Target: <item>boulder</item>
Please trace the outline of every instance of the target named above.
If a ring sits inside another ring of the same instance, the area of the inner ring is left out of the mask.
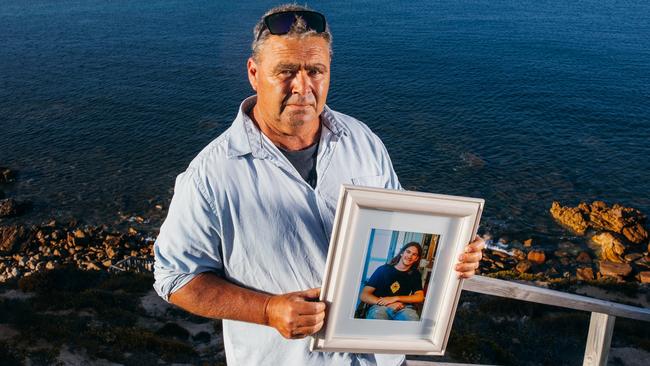
[[[584,267],[582,268],[577,268],[576,271],[576,276],[578,280],[586,281],[590,281],[594,279],[594,275],[593,270],[591,267]]]
[[[650,271],[642,271],[638,273],[638,278],[640,282],[645,284],[650,283]]]
[[[554,254],[555,256],[561,258],[569,256],[569,252],[563,249],[559,249],[554,252]]]
[[[616,204],[610,207],[605,203],[601,201],[595,201],[591,204],[590,209],[589,218],[591,227],[597,230],[604,230],[621,233],[625,227],[629,227],[645,223],[646,217],[639,211],[635,209]]]
[[[527,257],[526,253],[523,251],[519,249],[516,248],[512,250],[512,254],[514,258],[518,261],[521,261],[526,259]]]
[[[584,212],[582,207],[563,207],[557,201],[553,201],[550,211],[553,218],[563,226],[571,230],[576,234],[583,235],[588,227],[588,212]]]
[[[641,223],[637,223],[630,226],[624,227],[621,232],[626,239],[633,243],[638,244],[642,244],[648,240],[648,233]]]
[[[528,253],[527,257],[528,261],[529,261],[535,264],[543,264],[546,260],[545,252],[540,250],[533,250]]]
[[[525,248],[526,247],[531,247],[533,242],[533,239],[531,238],[527,239],[526,239],[523,244]]]
[[[8,226],[6,227],[0,227],[0,255],[10,255],[22,251],[26,249],[28,245],[28,240],[30,232],[31,231],[22,226]]]
[[[625,263],[617,263],[605,260],[601,260],[599,263],[600,272],[603,276],[618,277],[626,277],[632,272],[632,268],[629,264]]]
[[[8,198],[4,199],[0,199],[0,217],[7,217],[14,216],[18,214],[19,207],[17,202],[13,199],[11,198]]]
[[[583,251],[579,253],[576,259],[577,262],[584,263],[588,264],[592,262],[592,258],[591,257],[587,252]]]
[[[621,240],[613,234],[609,232],[605,232],[592,236],[591,241],[601,247],[600,257],[604,260],[613,262],[618,263],[624,263],[625,261],[622,256],[625,250],[625,247]]]
[[[631,253],[626,255],[625,254],[624,258],[626,262],[630,263],[642,258],[643,256],[643,254],[639,253]]]
[[[516,267],[515,267],[518,272],[523,274],[524,273],[528,273],[532,267],[532,263],[531,262],[527,260],[524,260],[517,263]]]
[[[640,244],[647,242],[650,235],[645,228],[646,216],[636,209],[616,204],[610,207],[602,201],[594,201],[589,205],[583,202],[576,207],[563,207],[557,202],[553,202],[550,211],[554,219],[577,234],[583,235],[588,228],[592,228],[597,231],[610,231],[622,235],[631,243]]]
[[[11,182],[15,179],[15,173],[11,169],[4,167],[0,167],[0,183],[4,183]]]

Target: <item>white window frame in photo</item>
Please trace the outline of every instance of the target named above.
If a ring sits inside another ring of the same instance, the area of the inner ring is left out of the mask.
[[[324,327],[312,337],[309,348],[313,351],[371,353],[391,353],[429,355],[444,355],[463,283],[453,268],[467,243],[471,242],[476,234],[484,205],[484,199],[346,185],[342,185],[339,198],[322,285],[320,300],[327,304],[327,313]],[[420,321],[405,321],[362,319],[354,319],[354,305],[358,298],[358,290],[368,246],[369,231],[374,228],[440,235],[436,256],[422,309]]]

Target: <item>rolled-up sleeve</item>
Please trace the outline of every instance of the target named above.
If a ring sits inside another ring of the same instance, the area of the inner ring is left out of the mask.
[[[167,216],[154,245],[155,262],[154,267],[155,291],[168,302],[170,294],[181,288],[197,275],[203,272],[214,271],[220,271],[223,267],[222,259],[220,253],[220,242],[218,221],[214,207],[214,201],[207,196],[205,188],[197,177],[197,172],[190,168],[176,178],[174,193]]]

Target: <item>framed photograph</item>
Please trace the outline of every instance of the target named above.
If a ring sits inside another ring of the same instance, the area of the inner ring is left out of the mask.
[[[323,282],[320,299],[329,305],[324,328],[311,339],[311,350],[365,353],[391,353],[433,355],[444,354],[462,286],[454,268],[463,249],[475,236],[484,204],[483,199],[343,185],[340,193]]]

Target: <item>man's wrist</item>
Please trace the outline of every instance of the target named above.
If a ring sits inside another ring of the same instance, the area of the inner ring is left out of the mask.
[[[269,311],[269,306],[272,296],[268,295],[270,296],[267,296],[264,302],[263,311],[263,319],[264,325],[270,326]]]

